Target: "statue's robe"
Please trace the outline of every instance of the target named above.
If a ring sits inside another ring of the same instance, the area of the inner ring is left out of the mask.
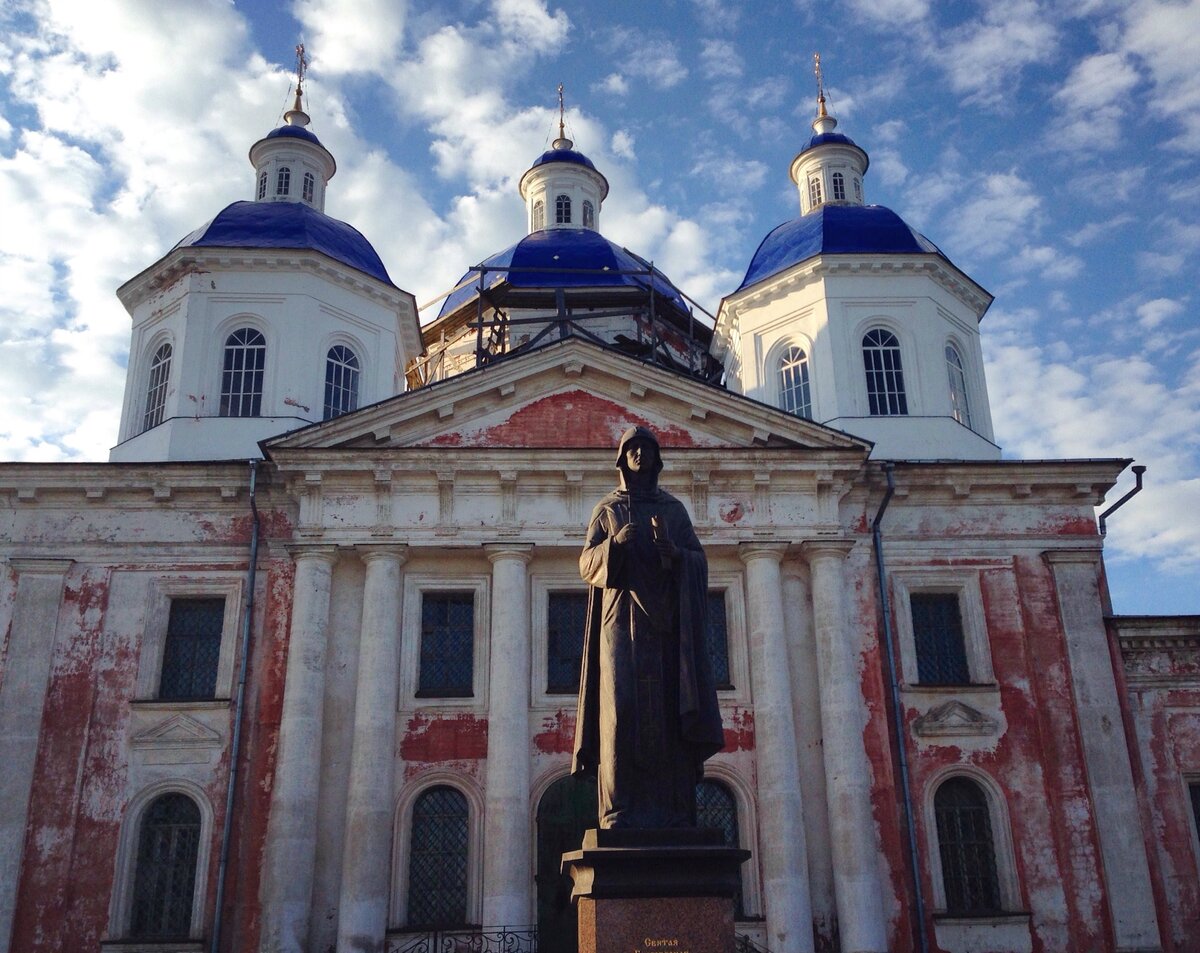
[[[658,488],[632,493],[622,489],[608,494],[594,509],[580,561],[581,576],[591,587],[584,644],[572,771],[597,774],[601,828],[695,826],[695,786],[702,774],[703,761],[723,747],[723,734],[707,643],[707,562],[683,504]],[[667,568],[654,543],[653,516],[679,550]],[[637,523],[636,537],[622,545],[612,539],[627,522]]]

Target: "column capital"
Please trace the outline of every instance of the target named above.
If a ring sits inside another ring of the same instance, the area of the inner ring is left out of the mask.
[[[332,567],[340,557],[340,547],[335,545],[321,544],[293,543],[285,547],[294,562],[298,564],[301,560],[310,560],[323,561]]]
[[[801,554],[811,565],[814,559],[827,558],[845,558],[851,551],[855,544],[855,540],[842,538],[830,538],[826,539],[813,539],[805,540],[801,543],[800,550]]]
[[[408,560],[409,552],[408,544],[362,544],[354,546],[354,550],[364,564],[390,559],[395,560],[400,567]]]
[[[501,560],[518,560],[524,563],[528,563],[532,557],[533,544],[524,544],[500,542],[494,543],[485,543],[483,547],[488,558],[493,564]]]
[[[777,564],[781,563],[787,552],[788,544],[780,542],[747,542],[738,544],[738,554],[743,563],[748,563],[756,560],[765,559],[771,560]]]

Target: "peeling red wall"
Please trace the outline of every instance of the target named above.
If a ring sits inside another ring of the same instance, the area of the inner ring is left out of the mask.
[[[569,754],[573,753],[576,719],[574,710],[559,709],[553,715],[543,719],[542,730],[534,735],[533,741],[535,749],[542,754]]]
[[[406,762],[441,762],[484,759],[487,755],[487,720],[468,713],[453,715],[432,715],[418,713],[408,720],[400,745],[400,755]]]

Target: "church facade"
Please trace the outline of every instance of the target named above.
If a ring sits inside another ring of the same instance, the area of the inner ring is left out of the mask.
[[[1003,460],[992,433],[979,332],[991,296],[893,211],[864,202],[868,156],[823,109],[791,168],[801,214],[769,233],[710,323],[662,273],[599,232],[608,181],[563,133],[521,178],[527,236],[468,271],[427,326],[362,234],[322,212],[335,161],[309,128],[299,95],[284,124],[251,148],[255,198],[228,207],[118,291],[134,323],[120,440],[107,464],[0,464],[5,513],[0,700],[0,951],[393,951],[439,949],[574,950],[573,924],[558,861],[594,819],[595,790],[569,774],[585,593],[577,563],[590,505],[615,485],[614,446],[627,426],[648,426],[663,444],[662,486],[685,503],[709,559],[708,634],[726,739],[697,789],[700,820],[751,851],[736,904],[742,947],[782,953],[1200,951],[1200,617],[1119,617],[1109,604],[1096,511],[1131,460]]]

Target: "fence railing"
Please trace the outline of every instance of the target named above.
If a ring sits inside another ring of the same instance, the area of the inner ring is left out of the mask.
[[[463,928],[415,932],[392,933],[387,937],[386,953],[538,953],[538,931],[536,926],[515,927]],[[745,934],[735,934],[735,953],[771,953],[766,948],[758,944]]]

